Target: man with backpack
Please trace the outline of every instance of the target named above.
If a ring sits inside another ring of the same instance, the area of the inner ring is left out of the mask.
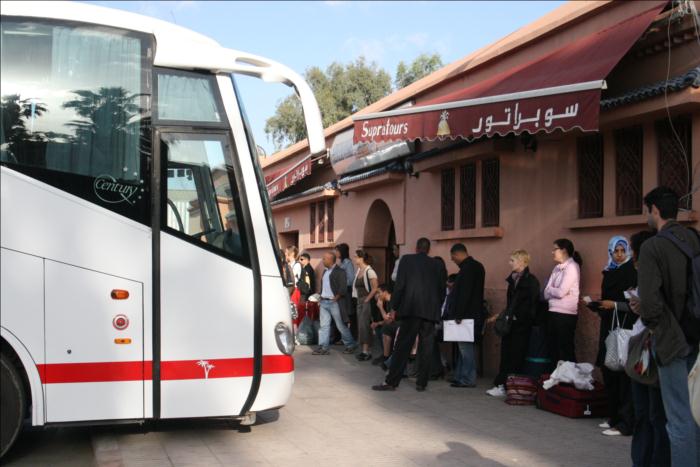
[[[644,323],[652,331],[653,349],[657,365],[662,398],[668,421],[667,425],[673,466],[697,466],[700,459],[700,429],[692,417],[688,387],[688,373],[697,356],[700,333],[700,302],[696,302],[694,298],[700,290],[700,275],[696,269],[700,264],[700,240],[696,231],[682,226],[676,220],[679,207],[679,197],[672,189],[658,186],[644,197],[644,202],[649,212],[649,225],[659,233],[642,245],[638,263],[638,278],[640,301],[640,314]]]

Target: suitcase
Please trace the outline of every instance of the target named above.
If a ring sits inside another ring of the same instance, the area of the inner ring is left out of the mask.
[[[510,405],[534,405],[538,391],[538,385],[537,380],[526,375],[520,375],[512,374],[507,376],[506,387],[506,397],[505,402]]]
[[[580,390],[571,384],[561,383],[547,390],[543,388],[542,383],[550,377],[547,373],[540,378],[537,397],[537,407],[543,410],[560,415],[572,418],[604,418],[608,416],[608,409],[607,396],[604,386],[598,382],[594,382],[594,390],[590,391]]]

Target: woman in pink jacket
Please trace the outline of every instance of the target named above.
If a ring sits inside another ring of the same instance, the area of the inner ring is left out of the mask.
[[[554,269],[544,290],[544,298],[548,301],[549,311],[547,321],[547,329],[549,350],[552,360],[555,365],[559,360],[576,362],[574,342],[578,313],[581,257],[574,249],[573,243],[567,239],[559,239],[554,241],[553,256],[554,260],[557,264]]]

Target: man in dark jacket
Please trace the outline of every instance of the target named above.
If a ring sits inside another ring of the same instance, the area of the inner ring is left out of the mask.
[[[653,333],[653,345],[658,368],[659,381],[663,403],[667,417],[667,427],[671,448],[672,465],[682,466],[700,465],[700,448],[698,441],[700,430],[692,416],[687,380],[689,371],[697,356],[697,338],[692,331],[697,328],[686,302],[690,287],[688,282],[689,260],[673,242],[662,235],[667,232],[689,245],[694,252],[700,252],[700,242],[696,233],[682,226],[676,221],[679,205],[678,195],[669,188],[657,187],[645,196],[644,202],[649,212],[649,224],[660,232],[642,245],[638,263],[638,281],[640,301],[640,314],[644,323]]]
[[[465,319],[474,320],[474,338],[482,327],[485,273],[485,269],[482,264],[469,255],[467,249],[463,243],[457,243],[450,249],[452,260],[459,266],[459,272],[452,293],[453,297],[447,312],[447,320],[454,320],[458,323]],[[454,373],[454,380],[451,384],[452,387],[463,388],[476,386],[476,366],[474,348],[475,342],[458,342],[459,356],[457,366]]]
[[[442,266],[433,258],[429,257],[430,241],[426,238],[420,238],[416,246],[416,254],[402,256],[391,300],[391,310],[396,311],[396,316],[401,322],[389,371],[384,383],[373,387],[374,390],[394,390],[399,384],[412,347],[418,335],[419,343],[417,360],[418,368],[416,388],[419,392],[425,390],[428,381],[435,328],[435,324],[440,320],[440,307],[444,298],[445,288]]]
[[[334,321],[337,328],[341,335],[345,348],[344,353],[348,354],[352,354],[357,347],[357,344],[351,335],[350,331],[342,320],[339,302],[344,299],[347,292],[347,283],[345,271],[336,265],[336,256],[333,252],[328,252],[323,255],[323,264],[325,268],[323,275],[321,288],[320,317],[319,346],[313,353],[315,355],[329,355],[330,331],[331,322]]]

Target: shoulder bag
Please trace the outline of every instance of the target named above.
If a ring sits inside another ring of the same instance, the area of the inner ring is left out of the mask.
[[[640,333],[631,337],[629,341],[629,348],[628,357],[625,366],[625,373],[634,381],[641,384],[653,386],[658,386],[658,369],[651,350],[651,343],[652,335],[649,329],[646,329]]]

